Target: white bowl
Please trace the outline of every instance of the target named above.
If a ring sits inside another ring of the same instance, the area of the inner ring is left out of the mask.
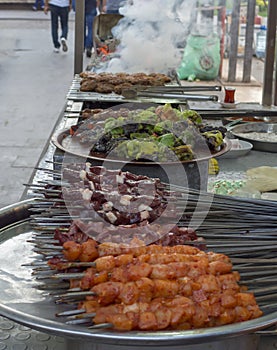
[[[232,145],[229,151],[221,155],[220,158],[235,158],[243,156],[250,152],[253,147],[253,145],[249,142],[241,140],[236,139],[232,139],[230,140],[232,144]]]

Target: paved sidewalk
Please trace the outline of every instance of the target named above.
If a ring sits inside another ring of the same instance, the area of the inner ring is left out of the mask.
[[[68,41],[69,51],[65,53],[61,52],[57,54],[53,52],[53,45],[51,40],[49,15],[47,16],[41,11],[16,11],[2,10],[0,14],[0,30],[1,34],[0,57],[0,72],[1,76],[0,93],[0,165],[1,169],[0,176],[0,208],[19,201],[24,190],[23,183],[28,182],[31,174],[58,118],[63,109],[66,100],[66,96],[74,76],[74,17],[72,12],[70,16]],[[84,68],[88,63],[88,59],[84,56]]]

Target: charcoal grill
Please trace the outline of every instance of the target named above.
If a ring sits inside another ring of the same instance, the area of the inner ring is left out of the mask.
[[[185,93],[166,94],[166,91],[162,92],[149,93],[144,95],[138,96],[135,98],[131,96],[128,98],[126,98],[122,95],[114,94],[116,93],[103,94],[95,92],[88,92],[80,91],[80,85],[81,79],[79,75],[75,75],[67,96],[68,100],[79,101],[97,101],[103,103],[117,104],[130,102],[135,103],[162,103],[181,104],[186,105],[188,100],[199,101],[218,101],[218,95],[184,94]],[[180,86],[180,83],[173,77],[172,83],[167,85],[167,87]],[[209,89],[211,91],[220,91],[220,87],[216,86],[218,87],[202,88],[205,90]]]

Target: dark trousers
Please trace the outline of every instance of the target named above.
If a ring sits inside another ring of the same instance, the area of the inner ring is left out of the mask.
[[[91,49],[93,45],[93,26],[94,18],[96,15],[97,14],[95,10],[94,12],[85,14],[85,31],[84,36],[85,40],[84,45],[86,49]]]
[[[61,7],[53,5],[50,4],[49,9],[50,7],[51,15],[51,31],[53,43],[55,48],[59,48],[61,45],[59,41],[58,33],[59,25],[59,17],[60,19],[61,28],[62,32],[61,37],[67,39],[68,31],[68,21],[69,7]]]
[[[119,14],[119,10],[107,10],[106,13],[109,14]]]
[[[42,9],[44,6],[44,0],[36,0],[35,3],[34,7],[35,6],[37,9],[40,5]]]

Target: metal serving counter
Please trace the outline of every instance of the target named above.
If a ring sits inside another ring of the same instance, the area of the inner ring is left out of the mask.
[[[89,340],[81,339],[64,338],[58,335],[54,335],[50,332],[44,333],[34,329],[16,323],[3,317],[0,317],[0,349],[15,350],[46,350],[50,349],[61,350],[120,350],[118,349],[138,350],[143,347],[130,344],[125,346],[113,344],[96,344]],[[50,142],[52,137],[61,130],[69,127],[77,122],[83,107],[83,102],[68,99],[59,117],[47,144],[43,151],[29,182],[35,183],[43,178],[43,173],[38,168],[51,168],[54,155],[58,153],[54,145]],[[252,150],[245,156],[238,158],[228,159],[218,158],[220,170],[218,178],[224,178],[239,179],[244,172],[250,168],[264,165],[277,166],[277,162],[276,153],[261,152]],[[277,349],[277,338],[274,330],[268,332],[264,331],[259,334],[253,334],[245,335],[224,339],[224,346],[221,340],[209,343],[209,349],[213,349],[218,350],[223,348],[228,349],[265,350]],[[195,344],[193,345],[183,345],[169,346],[174,350],[198,350],[203,349],[203,344]],[[22,196],[22,200],[26,200],[33,197],[32,192],[26,188]],[[207,114],[210,120],[212,119],[211,110]],[[149,348],[145,343],[143,348]]]

